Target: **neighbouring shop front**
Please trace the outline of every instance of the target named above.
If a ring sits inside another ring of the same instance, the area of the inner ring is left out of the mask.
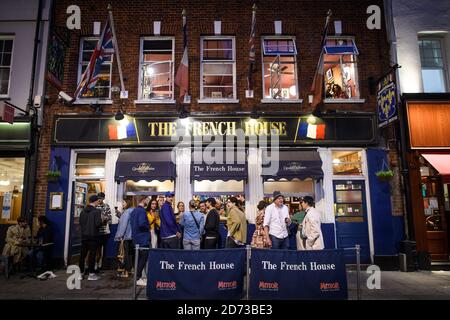
[[[27,182],[29,163],[27,156],[30,140],[30,123],[26,121],[21,122],[17,121],[13,124],[6,123],[4,122],[0,123],[0,215],[0,253],[3,248],[6,232],[9,226],[17,223],[18,218],[25,215],[24,209],[26,200],[25,198],[28,192],[27,187]]]
[[[385,223],[391,219],[389,192],[379,193],[384,187],[374,176],[386,155],[385,151],[374,148],[377,143],[375,132],[376,122],[374,114],[325,116],[317,119],[309,115],[267,116],[255,119],[239,116],[196,116],[184,119],[174,116],[130,115],[123,121],[115,121],[113,116],[57,116],[55,120],[51,158],[60,157],[62,177],[58,182],[49,183],[48,202],[52,193],[60,193],[65,200],[62,208],[47,209],[50,215],[61,224],[59,255],[67,261],[76,253],[76,218],[91,193],[102,191],[111,207],[120,207],[120,200],[125,196],[149,195],[158,199],[167,191],[175,191],[175,204],[180,200],[186,204],[190,199],[202,200],[212,196],[225,201],[227,197],[240,195],[245,198],[244,208],[248,221],[254,223],[258,201],[265,199],[269,201],[274,190],[285,192],[291,214],[299,209],[298,198],[305,195],[312,195],[316,200],[316,206],[322,213],[322,227],[327,248],[350,247],[361,243],[363,262],[369,262],[379,255],[396,256],[395,234],[404,232]],[[373,212],[371,202],[373,197],[389,203]],[[111,236],[108,253],[112,258],[115,253]],[[348,260],[353,262],[355,257],[349,253]]]
[[[450,243],[449,237],[450,207],[449,193],[450,189],[450,129],[449,125],[450,117],[450,94],[422,94],[408,95],[404,94],[408,145],[409,183],[411,194],[412,215],[415,239],[421,265],[429,264],[428,257],[434,262],[449,261]]]

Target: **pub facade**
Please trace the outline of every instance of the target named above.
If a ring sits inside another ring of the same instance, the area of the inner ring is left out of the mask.
[[[388,184],[377,179],[375,174],[392,155],[379,146],[375,95],[371,92],[368,79],[380,77],[389,64],[387,44],[385,31],[365,29],[369,1],[340,3],[329,8],[311,1],[284,1],[277,4],[230,2],[210,1],[206,4],[187,2],[154,2],[151,8],[143,1],[135,1],[132,7],[118,1],[111,2],[127,100],[121,99],[117,91],[121,78],[117,66],[117,53],[103,62],[101,75],[94,88],[87,90],[69,105],[57,99],[58,91],[49,87],[50,102],[42,142],[51,145],[50,151],[41,153],[36,206],[57,225],[57,243],[54,254],[68,265],[78,251],[77,217],[91,194],[105,191],[107,204],[119,210],[123,196],[147,195],[158,199],[167,191],[175,192],[175,206],[179,201],[200,200],[212,196],[225,201],[230,195],[243,195],[248,222],[254,223],[258,201],[269,201],[274,190],[284,192],[291,213],[298,211],[298,198],[309,194],[315,198],[317,207],[322,213],[322,228],[327,248],[346,248],[361,244],[363,261],[396,264],[399,242],[403,237],[403,216],[397,213]],[[81,29],[70,31],[70,45],[66,49],[63,62],[65,70],[61,91],[74,92],[88,63],[98,37],[98,22],[103,27],[108,15],[107,1],[99,1],[95,7],[80,5],[83,19]],[[185,10],[187,43],[189,63],[187,100],[179,101],[180,90],[175,84],[175,77],[183,55],[183,20],[181,9]],[[310,104],[311,87],[321,50],[324,50],[323,94],[319,114]],[[252,95],[248,89],[249,45],[253,8],[255,12],[255,58]],[[55,4],[54,26],[65,26],[67,1]],[[328,9],[333,11],[323,49],[321,43],[322,31]],[[62,173],[57,181],[48,181],[44,175],[50,170]],[[112,235],[108,243],[107,255],[113,257],[116,253]],[[348,262],[356,260],[349,250]],[[112,233],[118,220],[114,217]]]

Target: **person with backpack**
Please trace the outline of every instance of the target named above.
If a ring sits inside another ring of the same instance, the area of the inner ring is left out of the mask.
[[[201,237],[204,231],[205,219],[203,214],[196,210],[195,205],[195,201],[191,200],[189,203],[189,212],[185,212],[182,216],[180,221],[180,225],[182,226],[184,231],[183,236],[183,248],[186,250],[199,250],[200,248]]]

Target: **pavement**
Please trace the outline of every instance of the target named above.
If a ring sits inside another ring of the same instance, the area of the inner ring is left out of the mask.
[[[24,274],[16,274],[7,279],[0,274],[0,300],[22,299],[31,300],[117,300],[131,300],[133,296],[132,278],[126,279],[116,277],[114,271],[106,271],[101,275],[101,279],[97,281],[91,281],[85,280],[81,281],[81,289],[68,290],[67,280],[70,275],[63,270],[54,271],[57,277],[43,281],[29,277]],[[361,300],[450,300],[450,271],[420,271],[414,272],[382,271],[380,279],[380,289],[368,289],[366,283],[370,275],[363,271],[361,275]],[[347,273],[349,300],[357,300],[357,272],[352,268],[348,268]],[[138,299],[146,299],[145,287],[137,287]]]

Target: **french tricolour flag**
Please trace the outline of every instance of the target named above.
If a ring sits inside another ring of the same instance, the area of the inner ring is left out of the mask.
[[[136,130],[133,122],[131,122],[126,125],[120,124],[116,124],[118,125],[112,124],[108,125],[109,133],[109,139],[112,140],[120,140],[132,137],[136,137]]]
[[[315,124],[310,124],[307,122],[301,122],[299,126],[298,136],[301,138],[309,138],[319,140],[324,140],[325,138],[325,131],[326,127],[325,124],[321,124],[313,125]]]

